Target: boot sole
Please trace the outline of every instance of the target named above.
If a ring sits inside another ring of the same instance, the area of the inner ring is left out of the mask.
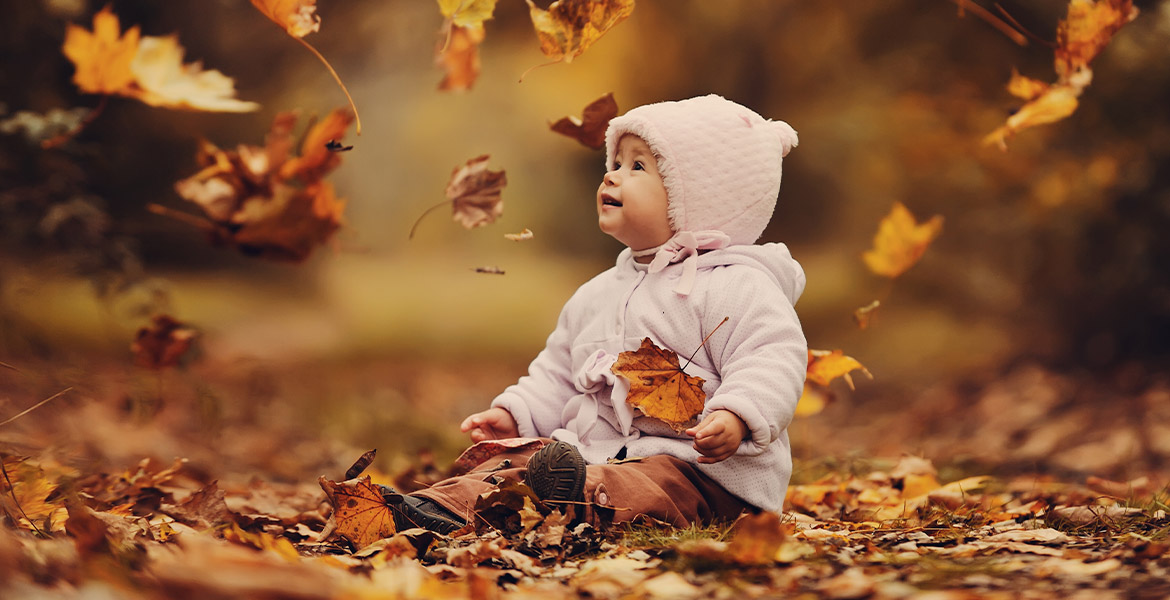
[[[557,441],[544,447],[533,455],[527,464],[526,473],[528,484],[541,499],[556,501],[582,501],[584,497],[584,490],[586,474],[586,463],[578,450],[572,445],[565,442]]]

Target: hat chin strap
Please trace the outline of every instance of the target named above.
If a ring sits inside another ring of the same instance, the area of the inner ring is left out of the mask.
[[[701,231],[683,231],[677,233],[663,245],[656,248],[635,252],[633,256],[655,254],[648,268],[648,273],[657,273],[669,265],[681,261],[683,265],[683,272],[673,291],[686,297],[692,291],[697,272],[697,257],[700,250],[720,249],[730,245],[730,236],[718,230],[703,230]]]

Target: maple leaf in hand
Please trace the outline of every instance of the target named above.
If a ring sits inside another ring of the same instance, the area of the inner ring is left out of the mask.
[[[704,380],[698,377],[687,375],[680,366],[677,354],[671,350],[658,347],[648,338],[643,338],[639,350],[621,352],[610,370],[630,382],[630,390],[627,396],[627,403],[638,409],[645,415],[662,421],[679,433],[695,424],[697,415],[702,412],[706,396],[702,388]]]
[[[918,225],[913,215],[902,203],[896,201],[889,215],[883,218],[874,239],[874,248],[865,252],[862,257],[867,266],[876,274],[892,278],[896,278],[917,263],[931,243],[941,231],[944,218],[936,215],[927,222]]]
[[[448,199],[426,210],[412,226],[409,237],[413,238],[418,225],[427,214],[451,202],[454,220],[469,230],[492,223],[502,215],[503,209],[501,193],[507,182],[505,171],[491,171],[486,168],[491,155],[483,155],[469,160],[463,165],[454,169],[450,180],[446,187],[445,194]]]
[[[377,540],[389,537],[397,533],[391,509],[382,496],[380,487],[372,483],[370,476],[339,482],[335,482],[322,476],[318,480],[333,510],[324,529],[319,537],[323,541],[339,537],[343,537],[350,541],[356,549],[362,548]]]
[[[134,354],[136,365],[155,370],[177,365],[191,348],[198,334],[194,329],[168,315],[155,315],[150,326],[139,329],[130,349]]]
[[[618,113],[618,106],[611,92],[585,106],[581,120],[574,117],[563,117],[549,126],[551,130],[575,139],[585,146],[595,150],[603,149],[605,142],[605,133],[609,123]]]
[[[544,54],[554,60],[568,63],[581,54],[609,30],[630,16],[634,8],[634,0],[556,0],[545,10],[538,7],[530,0],[526,0],[530,8],[530,15]]]

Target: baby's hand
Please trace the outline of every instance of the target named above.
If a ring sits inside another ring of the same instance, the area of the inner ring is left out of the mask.
[[[519,433],[516,423],[510,412],[503,408],[495,407],[482,412],[476,413],[466,418],[460,426],[461,431],[468,434],[472,441],[476,443],[480,441],[518,437]]]
[[[697,462],[707,464],[719,462],[734,455],[748,431],[747,425],[737,415],[730,411],[721,409],[711,412],[700,424],[685,431],[686,435],[690,435],[695,439],[693,447],[702,455]]]

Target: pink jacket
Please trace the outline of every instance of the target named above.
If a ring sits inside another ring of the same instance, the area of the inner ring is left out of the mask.
[[[689,437],[633,410],[625,402],[629,384],[609,371],[619,352],[637,349],[645,336],[680,355],[681,363],[697,349],[705,336],[727,316],[731,319],[716,331],[684,371],[703,378],[707,401],[701,418],[716,408],[733,411],[748,425],[750,433],[734,456],[716,464],[698,464],[700,469],[732,493],[762,510],[781,511],[792,467],[787,429],[802,391],[807,363],[807,345],[794,306],[805,285],[805,275],[784,244],[736,245],[702,254],[653,273],[632,259],[630,249],[620,253],[615,266],[582,285],[565,306],[545,348],[530,365],[529,373],[494,399],[491,405],[506,408],[515,418],[521,436],[546,436],[576,444],[589,464],[603,463],[625,446],[629,457],[667,454],[695,464],[699,456]],[[690,268],[696,268],[689,296],[675,292],[676,283]]]

